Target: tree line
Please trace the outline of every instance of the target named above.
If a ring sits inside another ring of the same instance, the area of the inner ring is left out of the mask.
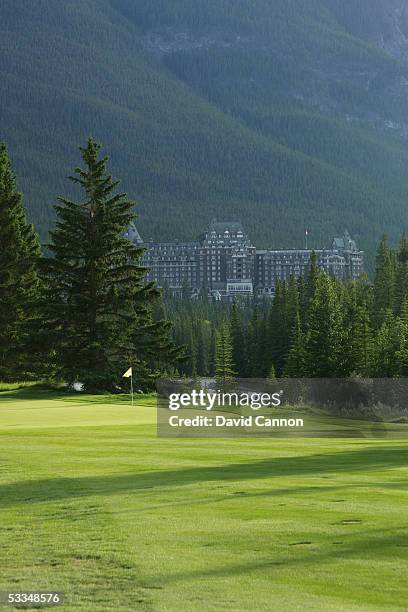
[[[79,380],[87,390],[115,390],[121,388],[121,375],[130,365],[140,386],[149,386],[159,375],[235,377],[400,377],[408,375],[408,240],[403,236],[397,249],[390,248],[385,237],[379,245],[373,283],[366,278],[353,282],[336,280],[319,269],[316,258],[312,255],[307,276],[276,283],[274,300],[257,297],[219,303],[205,295],[193,302],[186,286],[180,298],[161,293],[154,284],[145,282],[146,270],[141,264],[143,249],[127,240],[124,235],[134,218],[134,202],[118,190],[118,184],[107,171],[107,158],[100,155],[100,145],[91,138],[81,152],[83,164],[68,178],[80,190],[78,201],[60,197],[55,208],[57,221],[48,243],[41,248],[33,226],[28,221],[5,144],[0,147],[0,381],[53,378],[71,385]]]
[[[148,385],[163,371],[172,371],[181,353],[171,338],[169,321],[157,318],[155,306],[160,298],[160,292],[153,284],[144,282],[145,270],[139,262],[144,251],[123,236],[134,218],[134,203],[118,190],[118,184],[107,171],[107,158],[100,156],[100,145],[90,138],[86,147],[80,149],[83,163],[69,178],[79,189],[81,197],[76,201],[60,197],[55,208],[57,221],[48,243],[42,251],[33,226],[28,223],[21,194],[17,191],[15,178],[5,144],[0,147],[0,381],[46,378],[62,381],[70,385],[80,381],[88,391],[114,391],[120,389],[121,375],[130,366],[139,385]]]
[[[280,377],[408,377],[408,240],[403,236],[397,249],[390,248],[385,237],[380,243],[376,259],[376,270],[373,282],[366,278],[356,281],[338,281],[318,268],[316,257],[312,255],[308,275],[304,278],[291,277],[285,282],[277,281],[273,302],[266,299],[237,300],[231,304],[208,301],[207,297],[194,302],[167,297],[166,304],[174,325],[173,335],[176,341],[186,345],[188,358],[180,367],[181,374],[186,376],[249,377],[269,378]]]

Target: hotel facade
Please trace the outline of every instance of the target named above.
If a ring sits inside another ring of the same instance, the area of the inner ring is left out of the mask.
[[[356,243],[346,230],[341,237],[334,238],[328,248],[311,250],[307,249],[268,249],[258,250],[251,242],[240,222],[219,222],[213,219],[207,231],[202,234],[197,241],[189,242],[174,241],[170,242],[143,242],[135,226],[131,226],[126,234],[128,238],[145,249],[142,264],[148,269],[147,280],[156,282],[159,287],[165,288],[176,294],[186,290],[191,291],[192,298],[204,292],[217,299],[257,294],[273,296],[277,280],[285,281],[291,276],[299,277],[306,275],[309,268],[311,255],[315,252],[319,267],[337,279],[358,279],[364,273],[364,252],[358,249]]]

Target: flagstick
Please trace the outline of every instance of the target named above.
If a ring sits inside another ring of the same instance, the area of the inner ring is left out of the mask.
[[[132,408],[134,405],[134,399],[133,382],[133,374],[132,372],[131,379],[131,392],[132,404]]]

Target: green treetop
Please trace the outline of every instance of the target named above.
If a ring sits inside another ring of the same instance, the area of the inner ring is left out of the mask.
[[[0,379],[20,378],[35,371],[36,363],[30,363],[31,343],[31,322],[35,315],[35,305],[39,289],[37,267],[40,255],[40,246],[32,225],[28,224],[21,194],[16,189],[16,181],[5,144],[0,144],[0,311]]]
[[[215,367],[215,378],[220,385],[224,385],[232,381],[236,374],[232,353],[232,344],[230,332],[228,324],[224,322],[217,333],[216,340]]]
[[[82,150],[83,168],[77,168],[70,178],[82,190],[82,199],[77,202],[60,197],[57,207],[57,228],[51,233],[50,254],[43,262],[43,277],[47,287],[47,298],[44,306],[51,343],[55,348],[57,365],[60,376],[69,383],[81,381],[87,390],[112,390],[120,381],[124,367],[131,365],[134,371],[134,377],[140,384],[146,377],[147,370],[159,367],[171,351],[167,337],[167,326],[154,320],[151,313],[159,294],[153,285],[144,283],[145,269],[139,264],[144,250],[124,237],[124,233],[135,218],[133,211],[134,202],[130,201],[124,193],[117,192],[118,183],[107,172],[107,157],[100,157],[100,146],[91,138]]]

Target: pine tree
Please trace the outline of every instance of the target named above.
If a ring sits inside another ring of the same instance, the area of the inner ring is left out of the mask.
[[[77,203],[61,197],[56,209],[58,219],[55,231],[51,232],[50,256],[43,260],[42,273],[47,289],[44,311],[49,332],[49,340],[55,348],[58,373],[67,382],[81,381],[89,391],[113,390],[120,381],[124,366],[132,365],[136,382],[145,380],[148,361],[155,357],[158,363],[165,356],[168,339],[168,328],[166,324],[152,321],[152,306],[160,294],[153,284],[144,283],[145,270],[139,263],[144,250],[124,238],[124,232],[135,218],[133,211],[134,203],[126,198],[125,194],[116,192],[117,184],[107,172],[107,157],[99,158],[100,145],[90,138],[85,149],[81,149],[85,169],[78,168],[70,179],[80,187],[83,193],[83,200]]]
[[[259,328],[259,314],[257,305],[253,304],[252,313],[247,327],[246,348],[247,346],[248,377],[256,377],[258,374],[258,350]]]
[[[307,355],[305,343],[305,338],[302,329],[300,315],[298,312],[295,321],[295,325],[293,334],[291,347],[288,356],[283,373],[286,378],[300,378],[308,375],[308,370]]]
[[[380,243],[376,260],[376,271],[374,283],[373,323],[376,329],[380,327],[386,317],[388,310],[394,308],[395,274],[395,267],[393,255],[387,244],[387,240],[384,236]]]
[[[395,289],[394,292],[394,311],[396,314],[400,314],[403,306],[408,297],[408,242],[406,237],[404,234],[401,238],[399,248],[396,257]]]
[[[253,359],[252,362],[252,376],[259,378],[266,378],[270,369],[268,339],[267,335],[268,329],[268,322],[266,313],[259,312],[257,317],[256,324],[254,327],[254,344],[252,348]]]
[[[208,369],[210,375],[215,376],[216,368],[216,353],[217,335],[214,323],[211,323],[210,332],[209,348]]]
[[[230,319],[230,330],[232,345],[232,353],[233,361],[236,367],[238,376],[244,379],[247,375],[248,369],[247,362],[245,340],[242,321],[235,301],[232,305]]]
[[[276,373],[274,365],[272,364],[269,372],[268,379],[271,382],[275,382],[276,380]]]
[[[286,284],[278,281],[275,288],[275,294],[268,318],[268,329],[267,333],[269,350],[268,368],[273,363],[276,369],[277,376],[281,376],[287,355],[288,347],[288,335],[286,315],[286,301],[287,293]]]
[[[400,345],[396,353],[397,366],[398,370],[398,375],[407,379],[408,375],[408,298],[404,300],[404,301],[401,307],[401,311],[399,319],[399,341]]]
[[[223,323],[217,334],[216,344],[215,365],[215,376],[216,380],[220,385],[224,386],[232,381],[236,375],[236,373],[232,355],[232,345],[229,327],[228,323]]]
[[[350,375],[370,376],[372,371],[374,342],[369,310],[364,294],[358,290],[356,283],[351,283],[345,302],[346,315],[345,320],[346,332],[344,337],[345,343],[343,349],[346,357],[345,364],[346,369],[345,374]]]
[[[129,354],[129,361],[133,366],[136,375],[136,379],[141,385],[152,384],[157,377],[166,374],[174,374],[180,362],[186,360],[185,347],[176,344],[172,338],[172,323],[162,316],[154,316],[149,300],[143,305],[138,305],[131,337],[135,350]]]
[[[398,354],[401,350],[402,346],[401,341],[401,320],[394,315],[391,309],[388,309],[385,314],[385,318],[375,338],[373,365],[373,376],[380,378],[395,378],[399,373],[401,358]]]
[[[306,318],[308,306],[307,291],[306,282],[305,277],[301,276],[298,278],[297,285],[298,283],[299,308],[300,318],[303,325],[306,321]]]
[[[37,267],[40,255],[40,246],[32,225],[27,222],[21,194],[17,192],[15,178],[11,165],[6,146],[0,143],[0,340],[0,380],[7,380],[25,377],[35,373],[36,364],[32,362],[35,345],[32,338],[32,324],[36,316],[36,305],[39,289]]]
[[[202,376],[208,376],[208,356],[206,348],[205,338],[204,331],[204,327],[206,322],[199,319],[196,323],[196,337],[197,369],[197,373]]]
[[[300,299],[298,285],[296,277],[292,275],[287,282],[287,286],[285,310],[285,327],[287,334],[284,353],[285,362],[292,344],[293,336],[295,331],[298,314],[300,314]]]
[[[305,285],[305,295],[306,317],[309,308],[315,295],[319,277],[320,277],[320,272],[318,264],[318,260],[315,251],[313,251],[310,258],[309,267]]]
[[[344,373],[344,362],[343,343],[344,325],[341,307],[336,290],[335,281],[321,271],[317,280],[315,295],[310,305],[309,311],[306,349],[309,374],[312,377],[324,378],[329,377],[341,377]]]
[[[190,320],[189,341],[190,352],[189,357],[189,373],[191,377],[195,379],[197,376],[197,347],[195,331],[194,326]]]
[[[406,325],[400,324],[400,329],[401,339],[400,346],[396,353],[397,371],[397,377],[408,378],[408,326]]]

